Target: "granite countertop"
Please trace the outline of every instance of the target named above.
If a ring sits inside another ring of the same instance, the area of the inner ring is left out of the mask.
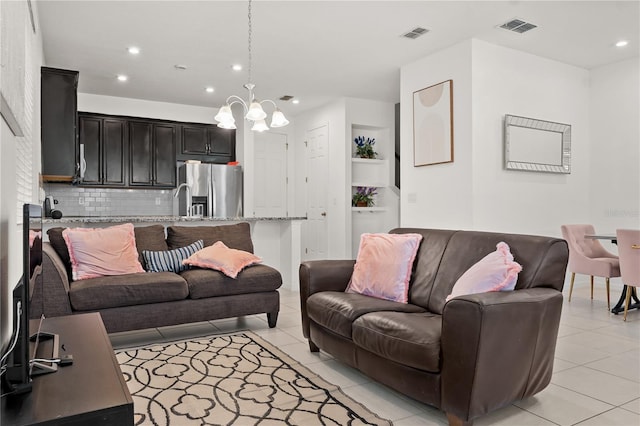
[[[251,221],[283,221],[306,220],[306,217],[240,217],[224,218],[202,217],[170,216],[84,216],[80,217],[62,217],[61,219],[43,218],[43,224],[58,224],[81,223],[147,223],[170,222],[218,222],[231,221],[236,222]]]

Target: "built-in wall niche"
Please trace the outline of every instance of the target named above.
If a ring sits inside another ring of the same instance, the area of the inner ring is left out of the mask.
[[[386,216],[392,213],[389,208],[389,197],[395,195],[390,191],[393,184],[393,176],[390,159],[393,159],[394,143],[392,136],[392,128],[353,124],[351,130],[351,146],[350,151],[351,155],[350,168],[351,179],[350,183],[352,200],[359,187],[374,188],[377,193],[373,198],[374,204],[366,207],[351,206],[352,254],[357,256],[361,233],[370,233],[387,232],[390,219]],[[376,153],[375,158],[360,158],[357,152],[356,138],[376,140],[372,147]]]

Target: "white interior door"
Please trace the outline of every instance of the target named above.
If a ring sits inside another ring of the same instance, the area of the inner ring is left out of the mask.
[[[307,184],[307,214],[306,229],[304,241],[305,245],[303,256],[304,260],[326,259],[328,251],[327,194],[328,158],[328,125],[306,131],[307,141],[307,163],[308,167]]]
[[[255,134],[254,145],[255,170],[254,177],[254,217],[287,217],[287,136],[283,134],[264,132]]]

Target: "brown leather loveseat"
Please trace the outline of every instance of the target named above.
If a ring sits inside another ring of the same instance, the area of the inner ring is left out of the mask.
[[[420,233],[423,238],[414,262],[409,289],[409,303],[405,304],[345,292],[353,271],[354,260],[323,260],[303,262],[300,267],[301,304],[303,331],[312,351],[323,350],[381,383],[424,403],[437,407],[447,413],[450,424],[471,425],[474,418],[535,394],[550,383],[562,304],[562,291],[568,258],[568,249],[565,240],[549,237],[469,231],[399,228],[390,233]],[[516,261],[522,265],[514,291],[492,292],[461,296],[445,301],[456,281],[466,270],[495,249],[499,241],[507,242]]]

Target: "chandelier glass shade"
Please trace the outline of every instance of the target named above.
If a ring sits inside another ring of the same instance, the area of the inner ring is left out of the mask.
[[[274,128],[283,127],[290,123],[274,101],[268,99],[260,101],[255,98],[254,91],[255,86],[251,81],[251,72],[252,52],[251,48],[252,34],[251,0],[249,0],[248,13],[248,50],[249,54],[248,83],[242,86],[249,91],[248,99],[245,101],[242,97],[234,95],[229,96],[214,118],[218,123],[218,127],[228,129],[236,129],[236,125],[231,107],[236,104],[242,105],[245,119],[253,124],[251,130],[260,132],[270,129],[266,122],[267,114],[263,108],[263,104],[268,103],[272,104],[274,109],[271,118],[270,127]]]

